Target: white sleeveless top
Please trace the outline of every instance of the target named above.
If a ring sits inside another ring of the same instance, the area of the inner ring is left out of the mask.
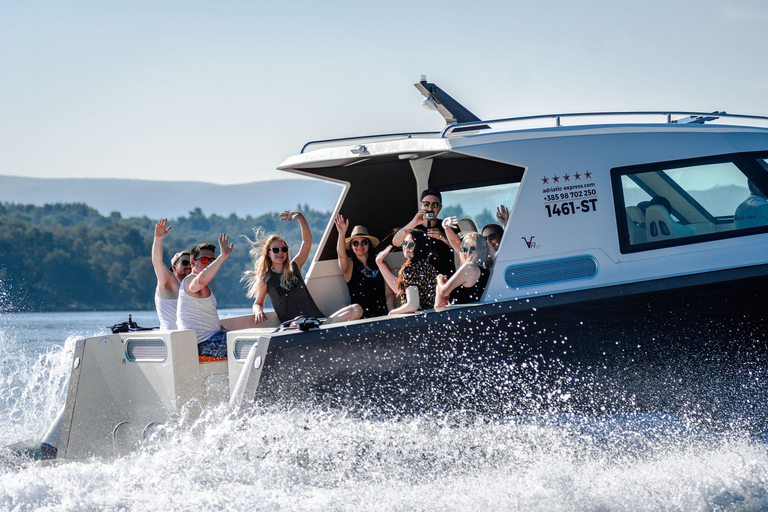
[[[198,343],[209,339],[212,335],[221,330],[217,309],[217,302],[213,293],[207,298],[198,298],[190,296],[185,292],[184,283],[188,278],[194,278],[194,275],[188,275],[181,283],[179,292],[176,323],[179,330],[191,329],[196,331]]]
[[[160,298],[156,289],[154,298],[156,309],[158,316],[161,330],[177,330],[177,299],[164,299]]]

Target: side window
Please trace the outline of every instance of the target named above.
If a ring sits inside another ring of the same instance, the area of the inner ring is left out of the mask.
[[[752,169],[751,173],[768,171],[767,159],[737,158],[687,165],[679,163],[672,165],[644,166],[640,169],[613,169],[613,176],[622,252],[630,252],[703,241],[739,235],[738,230],[768,226],[768,200],[765,193],[747,176],[743,169]]]
[[[519,183],[509,183],[505,184],[470,188],[442,192],[443,202],[443,208],[441,212],[441,217],[456,216],[460,221],[468,219],[471,223],[463,224],[462,229],[468,228],[479,231],[487,224],[498,224],[499,222],[496,218],[496,208],[502,204],[511,210],[519,188]]]

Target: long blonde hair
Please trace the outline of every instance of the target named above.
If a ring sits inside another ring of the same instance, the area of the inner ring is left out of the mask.
[[[268,255],[271,244],[277,241],[282,241],[287,248],[288,245],[282,237],[273,233],[265,237],[263,228],[254,228],[255,239],[251,240],[243,234],[242,236],[252,245],[249,253],[255,269],[246,271],[242,279],[247,282],[247,297],[251,298],[255,298],[258,292],[264,288],[267,282],[273,274],[272,266],[272,262]],[[289,251],[285,266],[281,275],[280,286],[286,289],[290,289],[298,280],[298,276],[294,275],[292,262]]]

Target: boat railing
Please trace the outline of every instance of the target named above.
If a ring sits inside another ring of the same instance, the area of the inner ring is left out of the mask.
[[[452,124],[445,127],[440,134],[441,139],[454,135],[457,131],[464,135],[471,129],[480,130],[492,129],[496,125],[507,123],[529,124],[522,129],[533,127],[529,125],[545,120],[546,125],[537,127],[550,127],[575,126],[593,124],[617,124],[614,122],[605,123],[595,118],[615,118],[619,116],[637,118],[647,117],[656,119],[656,121],[644,121],[650,123],[659,122],[658,118],[663,117],[664,123],[675,124],[701,124],[721,119],[736,119],[753,121],[759,126],[768,127],[768,117],[751,115],[729,114],[725,112],[666,111],[628,111],[620,112],[563,113],[495,119]],[[585,118],[594,118],[592,123],[583,122]],[[568,121],[581,118],[572,124]],[[637,123],[638,119],[634,119],[632,123]]]
[[[434,132],[413,132],[399,133],[383,134],[362,136],[317,140],[308,142],[303,146],[300,152],[303,154],[308,147],[315,145],[328,145],[338,143],[347,143],[355,141],[374,140],[383,139],[406,138],[432,136],[440,135],[442,133],[438,131]]]
[[[385,140],[390,139],[436,136],[440,138],[446,138],[472,131],[488,130],[503,124],[516,124],[521,125],[516,129],[524,129],[607,124],[618,124],[614,119],[620,117],[633,118],[625,123],[639,123],[637,122],[679,124],[700,124],[716,121],[739,120],[738,126],[756,126],[768,128],[768,116],[729,114],[725,112],[671,111],[621,111],[613,112],[564,113],[504,118],[451,124],[438,132],[413,132],[381,134],[351,137],[316,140],[308,142],[300,149],[302,154],[311,146],[321,145],[346,144],[358,141]],[[752,124],[743,122],[751,120]],[[612,118],[606,122],[605,118]],[[589,118],[593,122],[586,122]]]

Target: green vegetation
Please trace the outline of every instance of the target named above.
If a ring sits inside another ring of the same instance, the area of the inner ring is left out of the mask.
[[[106,217],[84,204],[57,204],[41,206],[7,204],[0,205],[0,311],[44,311],[152,309],[156,280],[151,262],[150,253],[156,219],[141,217],[123,218],[117,211]],[[220,307],[249,307],[253,302],[245,297],[245,284],[240,282],[243,272],[251,267],[248,242],[239,235],[246,235],[253,240],[253,228],[260,225],[268,232],[278,232],[292,248],[298,248],[300,241],[299,222],[280,222],[277,212],[254,217],[206,215],[197,207],[188,216],[168,220],[173,229],[163,241],[164,260],[169,266],[171,256],[179,250],[188,249],[201,242],[217,243],[218,234],[227,233],[235,246],[232,256],[227,261],[211,285]],[[311,210],[307,204],[297,207],[307,218],[314,236],[318,241],[330,221],[330,213]]]

